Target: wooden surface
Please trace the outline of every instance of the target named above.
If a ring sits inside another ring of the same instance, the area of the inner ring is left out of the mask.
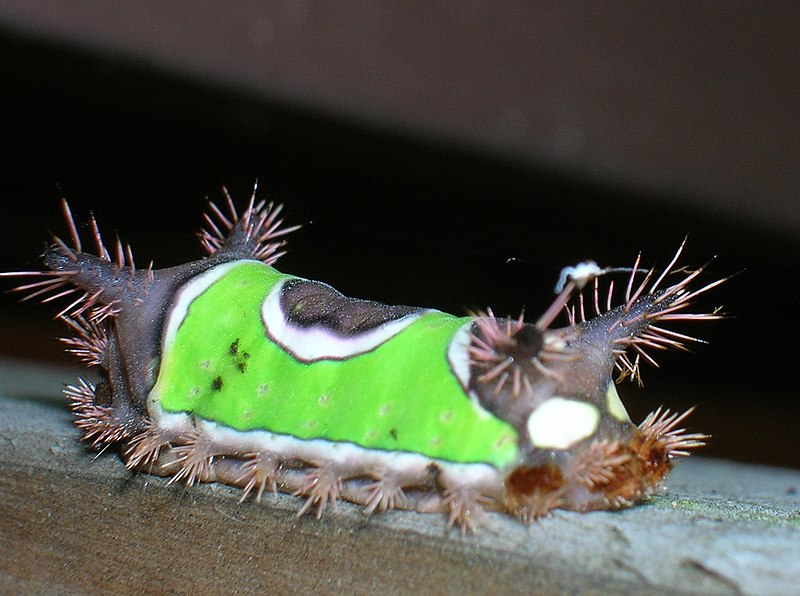
[[[503,516],[493,515],[478,537],[446,532],[441,517],[402,512],[365,517],[356,506],[340,503],[318,523],[313,517],[295,517],[300,501],[290,496],[267,497],[266,503],[239,502],[239,492],[224,486],[208,485],[187,489],[153,477],[129,474],[113,452],[95,457],[80,444],[69,414],[55,392],[40,400],[34,394],[50,391],[64,372],[49,373],[16,363],[0,363],[0,491],[0,593],[224,593],[283,593],[294,590],[334,593],[583,593],[636,592],[641,593],[792,594],[800,584],[800,471],[760,467],[694,457],[680,466],[672,476],[669,489],[640,506],[623,512],[581,515],[562,511],[528,529]]]

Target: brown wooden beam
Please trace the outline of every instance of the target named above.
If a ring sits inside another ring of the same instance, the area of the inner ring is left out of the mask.
[[[697,458],[682,463],[671,477],[671,489],[628,511],[581,514],[559,512],[527,529],[508,517],[493,514],[477,537],[445,531],[442,517],[399,511],[367,518],[358,507],[340,502],[319,522],[310,516],[296,518],[300,499],[284,495],[266,498],[266,503],[239,502],[240,492],[218,484],[187,488],[144,475],[130,475],[113,452],[97,456],[78,443],[79,436],[61,399],[0,397],[0,593],[209,593],[240,592],[455,593],[541,594],[570,592],[593,593],[791,593],[800,583],[800,472]],[[0,389],[28,375],[31,396],[42,381],[49,392],[58,376],[6,365],[0,367]]]

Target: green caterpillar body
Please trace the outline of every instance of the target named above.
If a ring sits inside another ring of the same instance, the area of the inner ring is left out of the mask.
[[[257,261],[237,261],[214,268],[195,280],[189,296],[181,296],[168,321],[159,378],[150,395],[148,407],[166,423],[190,428],[193,416],[241,433],[266,430],[289,438],[351,444],[367,450],[415,453],[434,459],[462,463],[482,463],[502,467],[514,460],[516,436],[513,427],[488,414],[468,398],[453,369],[466,364],[469,319],[418,309],[344,339],[319,324],[308,327],[290,324],[280,307],[280,296],[287,291],[287,283],[306,281],[284,275]],[[318,321],[320,304],[295,305]],[[371,310],[381,307],[370,303],[352,301]],[[209,321],[215,321],[216,332],[209,338]],[[458,362],[450,362],[447,352],[457,353]],[[316,291],[326,286],[314,283],[310,287]]]
[[[229,215],[212,206],[201,239],[208,258],[165,270],[136,270],[130,252],[118,245],[115,260],[103,244],[95,221],[90,221],[99,256],[84,252],[72,217],[64,202],[74,246],[60,241],[44,255],[49,272],[16,272],[45,279],[17,288],[37,296],[79,291],[79,298],[58,314],[77,335],[64,340],[83,361],[100,367],[103,380],[96,386],[82,379],[66,391],[85,438],[98,448],[119,443],[127,466],[188,483],[217,481],[239,486],[260,499],[264,490],[287,492],[307,497],[300,514],[315,506],[319,518],[329,502],[342,498],[365,506],[368,512],[398,508],[448,514],[448,524],[471,530],[485,510],[503,511],[527,523],[558,507],[580,511],[626,507],[650,493],[669,470],[673,457],[703,444],[704,435],[686,433],[676,427],[685,418],[659,409],[637,426],[631,422],[611,379],[615,368],[637,377],[639,365],[625,354],[629,350],[649,359],[644,347],[678,347],[694,338],[663,328],[666,320],[716,318],[715,314],[684,313],[692,298],[723,280],[693,291],[688,288],[700,269],[661,289],[678,255],[655,281],[653,269],[635,284],[639,262],[634,265],[622,305],[611,307],[613,286],[602,309],[598,302],[598,267],[572,269],[554,303],[535,323],[494,317],[490,312],[460,318],[434,310],[349,299],[325,284],[288,275],[274,269],[286,232],[277,208],[252,201],[240,217],[228,197]],[[595,318],[586,319],[581,289],[593,281]],[[571,324],[552,329],[557,314],[566,308]]]

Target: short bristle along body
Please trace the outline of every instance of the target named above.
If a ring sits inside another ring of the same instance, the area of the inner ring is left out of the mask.
[[[298,513],[312,512],[319,518],[339,498],[364,505],[367,514],[398,508],[445,515],[448,525],[473,532],[487,511],[503,511],[527,524],[556,508],[583,511],[627,507],[649,494],[671,468],[672,459],[702,445],[706,436],[678,428],[686,416],[658,410],[637,426],[629,418],[612,380],[615,370],[638,379],[640,359],[655,365],[651,352],[700,341],[667,328],[672,320],[718,319],[717,313],[698,314],[687,311],[694,298],[722,281],[690,289],[702,271],[673,270],[681,250],[663,271],[640,272],[637,258],[619,305],[614,306],[614,283],[601,293],[599,279],[608,272],[591,263],[564,270],[557,299],[535,322],[495,317],[490,310],[464,317],[416,307],[392,306],[345,297],[326,285],[281,273],[272,266],[283,253],[285,233],[279,207],[254,201],[239,215],[226,192],[226,213],[212,204],[200,236],[207,258],[169,269],[136,269],[131,249],[118,241],[113,251],[107,250],[93,217],[89,224],[96,256],[86,252],[67,204],[63,203],[72,245],[58,239],[43,257],[49,270],[4,274],[36,278],[16,290],[43,301],[67,300],[58,315],[75,335],[62,340],[81,361],[102,371],[97,385],[82,379],[65,390],[85,440],[98,449],[118,444],[129,468],[171,477],[172,483],[221,482],[243,487],[243,499],[280,491],[304,497]],[[565,310],[570,324],[559,328],[553,322]]]

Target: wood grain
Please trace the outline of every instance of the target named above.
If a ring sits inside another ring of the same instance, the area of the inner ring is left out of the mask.
[[[0,593],[91,593],[302,592],[343,593],[585,593],[790,593],[800,582],[800,472],[695,458],[681,465],[674,474],[670,492],[654,496],[648,503],[625,512],[581,515],[561,511],[528,529],[503,516],[491,515],[480,535],[463,537],[445,530],[442,517],[401,512],[366,517],[359,508],[341,502],[318,523],[313,517],[296,518],[300,500],[286,495],[269,496],[265,503],[239,502],[239,491],[213,484],[187,489],[154,477],[128,474],[114,452],[95,456],[82,445],[61,401],[0,397],[0,500]]]

